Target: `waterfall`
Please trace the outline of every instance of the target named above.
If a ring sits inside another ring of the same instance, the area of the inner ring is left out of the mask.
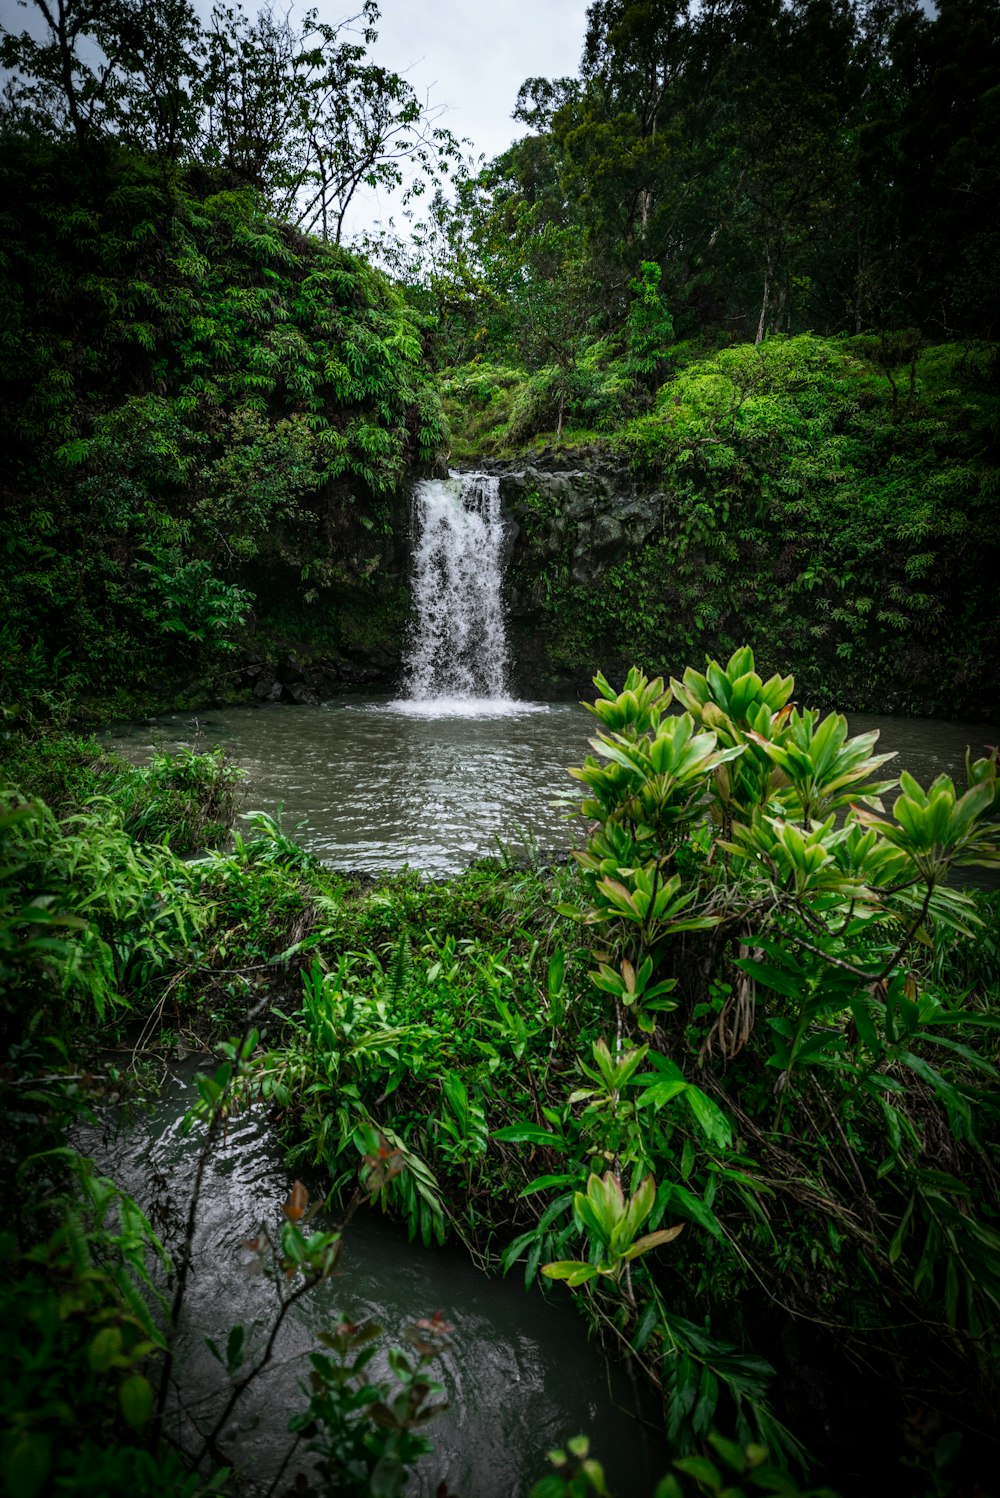
[[[499,478],[478,473],[451,476],[446,480],[422,480],[416,485],[413,498],[412,591],[415,611],[404,676],[407,697],[415,703],[431,703],[443,699],[507,701],[508,654],[502,597],[503,522],[500,511]]]

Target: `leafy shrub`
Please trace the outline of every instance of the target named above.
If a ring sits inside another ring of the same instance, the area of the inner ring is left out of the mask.
[[[228,760],[221,748],[200,753],[184,750],[173,756],[166,752],[154,754],[149,767],[114,780],[111,798],[121,811],[124,830],[139,843],[169,843],[175,853],[191,853],[221,842],[234,825],[244,771]]]
[[[627,383],[617,371],[603,369],[592,363],[582,359],[574,364],[545,366],[526,378],[513,404],[503,436],[506,442],[517,444],[542,433],[555,430],[560,434],[563,427],[607,428],[615,424],[627,399]]]
[[[785,1316],[821,1317],[836,1345],[878,1358],[868,1327],[894,1324],[891,1357],[926,1381],[925,1325],[944,1326],[956,1379],[985,1405],[997,1371],[982,1336],[1000,1313],[993,1257],[1000,1238],[1000,1187],[989,1163],[997,1118],[992,1046],[997,992],[949,993],[940,976],[960,942],[981,949],[983,982],[993,970],[979,905],[949,879],[968,864],[998,863],[995,760],[972,762],[965,791],[943,776],[925,790],[904,773],[894,815],[879,808],[896,781],[872,734],[851,736],[842,716],[794,706],[791,677],[761,678],[748,649],[665,686],[633,671],[620,693],[598,678],[596,753],[576,770],[589,837],[545,909],[531,875],[495,874],[489,937],[460,909],[471,874],[448,890],[449,929],[440,930],[442,892],[404,881],[328,904],[301,1005],[251,1081],[286,1114],[296,1159],[322,1162],[346,1199],[360,1169],[370,1191],[428,1240],[450,1225],[477,1244],[491,1240],[501,1202],[513,1223],[504,1265],[565,1282],[607,1334],[663,1393],[668,1439],[677,1452],[702,1452],[716,1423],[766,1447],[782,1467],[803,1457],[775,1399],[771,1297]],[[950,1374],[932,1396],[947,1408]],[[381,947],[352,946],[364,932]]]
[[[75,815],[62,826],[42,803],[20,805],[0,790],[3,882],[0,892],[0,949],[3,961],[2,1025],[7,1039],[28,1021],[33,1029],[63,1034],[90,1019],[102,1022],[124,1003],[122,988],[152,982],[193,939],[203,918],[192,895],[192,877],[181,860],[164,848],[137,846],[123,829],[120,815],[109,808]]]
[[[984,686],[1000,656],[1000,638],[991,592],[998,552],[989,518],[997,493],[997,471],[988,459],[997,398],[981,356],[922,352],[916,360],[913,388],[860,356],[856,342],[803,337],[729,349],[687,364],[657,392],[655,408],[620,427],[609,442],[632,466],[638,491],[654,491],[659,520],[641,544],[612,550],[606,562],[571,555],[574,534],[543,514],[532,518],[529,547],[517,555],[517,588],[536,603],[549,668],[573,679],[584,661],[604,660],[624,672],[635,659],[672,669],[698,651],[727,656],[746,638],[770,670],[787,660],[812,700],[833,700],[859,711],[946,712],[991,718],[994,710]]]
[[[6,1353],[0,1371],[0,1467],[11,1498],[28,1498],[64,1486],[78,1493],[116,1495],[156,1491],[182,1498],[200,1488],[175,1454],[152,1454],[146,1443],[153,1409],[153,1388],[147,1376],[151,1355],[163,1349],[162,1310],[152,1271],[163,1250],[137,1205],[95,1172],[92,1163],[64,1147],[56,1151],[65,1178],[53,1180],[51,1159],[48,1178],[28,1161],[17,1184],[32,1193],[22,1245],[10,1231],[0,1237],[0,1311],[4,1320]],[[53,1216],[59,1225],[47,1230]]]
[[[239,636],[252,602],[242,571],[251,562],[304,574],[325,567],[328,583],[363,579],[384,535],[389,508],[411,466],[435,456],[445,429],[422,347],[429,324],[384,277],[346,250],[312,241],[271,221],[262,195],[201,179],[197,190],[176,166],[152,163],[109,141],[82,161],[70,145],[7,134],[0,141],[5,257],[0,273],[0,319],[7,356],[0,377],[0,415],[11,438],[10,561],[0,591],[8,634],[0,638],[4,698],[24,713],[43,710],[60,668],[66,694],[97,693],[108,679],[127,680],[133,693],[195,671],[211,672]]]

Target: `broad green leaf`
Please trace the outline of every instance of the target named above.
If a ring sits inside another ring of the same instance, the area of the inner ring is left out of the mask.
[[[152,1416],[154,1403],[153,1390],[148,1380],[140,1374],[134,1373],[123,1382],[119,1391],[119,1399],[123,1415],[128,1423],[135,1429],[141,1429]]]
[[[689,1086],[684,1095],[685,1099],[702,1131],[711,1144],[723,1149],[730,1148],[732,1141],[732,1130],[728,1120],[720,1108],[697,1087]]]
[[[597,1277],[599,1271],[596,1266],[582,1261],[556,1261],[542,1266],[541,1273],[550,1279],[566,1281],[570,1286],[576,1286]]]
[[[652,1249],[674,1240],[684,1230],[685,1224],[680,1222],[669,1229],[662,1229],[637,1239],[633,1245],[625,1252],[624,1258],[630,1261],[648,1252]]]

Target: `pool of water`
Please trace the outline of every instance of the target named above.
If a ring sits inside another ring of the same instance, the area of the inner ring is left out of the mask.
[[[312,853],[338,867],[374,871],[412,866],[436,876],[456,871],[482,853],[497,852],[497,839],[506,847],[567,848],[571,837],[565,809],[553,803],[574,786],[565,769],[584,755],[591,721],[582,708],[569,704],[478,702],[458,710],[367,698],[340,700],[311,709],[280,705],[225,709],[193,720],[176,714],[114,734],[113,744],[134,758],[145,758],[155,748],[223,746],[248,772],[246,807],[281,813],[283,828]]]
[[[306,1406],[307,1353],[318,1348],[317,1335],[346,1318],[358,1323],[371,1319],[385,1330],[387,1345],[405,1347],[405,1327],[438,1311],[454,1329],[435,1375],[444,1386],[449,1409],[425,1428],[434,1445],[408,1492],[429,1498],[443,1479],[460,1498],[521,1498],[548,1469],[546,1453],[584,1431],[618,1495],[648,1495],[670,1463],[660,1441],[650,1442],[635,1417],[631,1385],[591,1344],[563,1286],[526,1291],[517,1271],[505,1280],[481,1273],[458,1246],[425,1249],[408,1241],[404,1230],[372,1212],[356,1216],[344,1231],[344,1253],[335,1276],[297,1304],[282,1328],[272,1364],[239,1403],[220,1449],[235,1469],[242,1494],[264,1493],[289,1449],[288,1417]],[[171,1415],[184,1444],[194,1454],[200,1446],[195,1429],[209,1430],[229,1391],[227,1377],[205,1345],[208,1336],[224,1347],[230,1327],[244,1325],[251,1350],[261,1350],[275,1310],[275,1290],[266,1278],[250,1272],[254,1257],[244,1245],[264,1228],[276,1236],[291,1181],[275,1134],[257,1111],[232,1122],[208,1159],[200,1200],[192,1272],[181,1325]],[[77,1143],[152,1215],[169,1244],[172,1224],[185,1219],[202,1140],[198,1127],[186,1134],[181,1121],[195,1097],[191,1081],[198,1064],[190,1057],[168,1077],[154,1111],[103,1136],[94,1131]],[[309,1472],[312,1460],[301,1446],[292,1458],[278,1491],[288,1492],[297,1471]],[[373,1371],[385,1375],[384,1353]],[[318,1227],[336,1225],[319,1215]]]
[[[577,788],[566,767],[583,762],[596,722],[580,705],[566,703],[519,703],[502,700],[416,702],[369,698],[343,698],[314,708],[278,704],[208,711],[197,717],[171,715],[114,730],[107,737],[116,748],[140,761],[155,749],[224,747],[248,772],[246,807],[282,814],[283,828],[312,853],[337,867],[374,871],[410,866],[438,876],[456,871],[481,853],[497,852],[497,841],[514,851],[527,844],[541,850],[565,849],[572,843],[575,827],[559,797],[576,798]],[[978,756],[1000,729],[958,722],[852,715],[851,732],[880,731],[880,747],[899,754],[889,770],[907,769],[925,784],[942,772],[961,779],[967,746]]]

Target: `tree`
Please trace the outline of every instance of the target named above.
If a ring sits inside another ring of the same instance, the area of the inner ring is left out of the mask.
[[[26,30],[17,35],[0,27],[0,65],[12,72],[3,93],[3,121],[50,134],[72,133],[81,148],[86,149],[103,135],[121,135],[174,160],[190,145],[197,127],[202,45],[201,29],[190,0],[32,0],[46,31],[42,41]]]
[[[471,236],[482,240],[483,212],[516,233],[536,233],[547,224],[574,235],[589,278],[588,320],[605,332],[622,335],[629,312],[629,284],[644,263],[657,265],[679,338],[764,339],[770,334],[915,326],[935,334],[991,335],[1000,298],[995,271],[1000,262],[1000,0],[944,0],[933,12],[916,0],[592,0],[578,79],[528,77],[519,93],[514,116],[533,131],[483,173],[489,206],[477,198]]]
[[[83,151],[103,138],[116,137],[167,160],[205,164],[266,193],[277,216],[339,243],[350,204],[361,185],[398,188],[412,172],[411,194],[422,189],[422,176],[443,171],[459,149],[453,134],[437,123],[440,111],[429,108],[401,76],[367,60],[367,49],[377,36],[378,9],[375,0],[363,0],[361,11],[332,26],[310,9],[300,23],[265,8],[252,20],[240,5],[217,4],[203,27],[188,0],[31,0],[46,29],[45,39],[0,30],[0,61],[12,74],[3,96],[7,125],[53,135],[72,134]]]
[[[339,243],[342,238],[346,215],[359,187],[402,187],[407,170],[434,175],[459,153],[453,133],[437,124],[441,111],[421,102],[409,83],[394,72],[367,61],[366,49],[377,37],[378,10],[374,0],[366,0],[360,12],[335,26],[321,21],[316,10],[308,10],[300,26],[265,9],[252,22],[239,7],[215,6],[207,39],[203,156],[241,178],[270,191],[277,215]]]

